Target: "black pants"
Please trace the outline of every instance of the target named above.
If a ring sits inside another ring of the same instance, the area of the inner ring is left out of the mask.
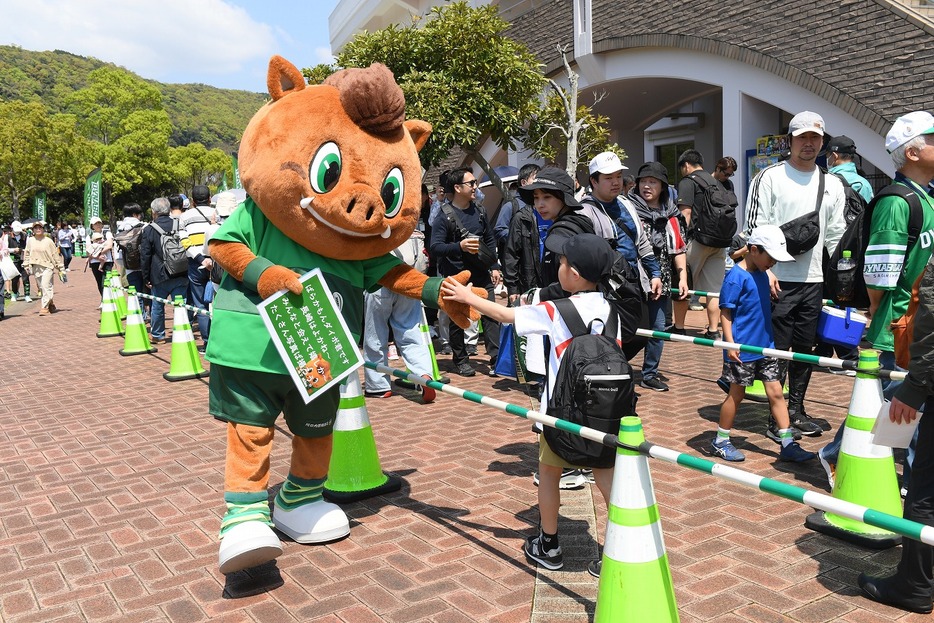
[[[90,267],[99,291],[102,297],[104,288],[103,281],[107,272],[111,271],[113,267],[113,262],[107,262],[101,263],[90,263]]]
[[[810,354],[814,346],[819,316],[822,305],[823,283],[803,283],[780,281],[781,290],[778,301],[772,304],[772,326],[776,350],[792,350],[799,353]],[[813,367],[805,362],[784,362],[788,377],[789,395],[788,408],[792,418],[803,411],[803,403]]]
[[[482,316],[483,337],[487,353],[494,366],[498,353],[500,326],[499,322],[486,316]],[[449,343],[451,347],[453,356],[453,362],[456,366],[469,361],[465,344],[465,331],[451,321],[449,325]],[[495,301],[493,284],[489,283],[484,286],[476,286],[486,288],[488,300]]]
[[[919,423],[917,448],[911,471],[911,482],[905,502],[904,518],[928,525],[934,524],[934,413],[929,417],[922,417]],[[904,593],[909,596],[922,596],[929,599],[934,589],[934,547],[912,539],[904,538],[902,542],[902,554],[897,573],[899,579],[903,581]],[[926,405],[934,405],[934,396],[929,396],[926,401]]]

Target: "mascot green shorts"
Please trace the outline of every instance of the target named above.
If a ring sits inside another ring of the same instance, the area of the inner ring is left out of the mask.
[[[340,385],[335,385],[317,396],[306,405],[291,376],[235,368],[212,363],[210,371],[209,396],[209,411],[211,415],[230,422],[268,428],[273,426],[280,412],[284,414],[289,430],[296,436],[310,438],[331,435],[340,401]]]

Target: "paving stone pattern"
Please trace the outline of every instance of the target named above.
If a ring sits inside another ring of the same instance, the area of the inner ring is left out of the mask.
[[[598,492],[590,488],[564,493],[560,531],[567,564],[561,572],[539,571],[525,561],[520,544],[537,526],[536,490],[530,477],[536,468],[536,439],[523,419],[445,395],[426,407],[413,391],[401,390],[390,399],[366,401],[384,469],[404,479],[402,491],[345,506],[353,527],[348,538],[325,546],[302,546],[284,538],[284,554],[274,564],[225,577],[217,571],[217,534],[222,513],[224,425],[207,415],[207,379],[168,383],[161,376],[169,367],[170,345],[151,355],[121,357],[122,338],[96,339],[99,317],[94,281],[75,259],[68,285],[56,284],[58,313],[38,318],[38,303],[11,303],[0,327],[4,357],[0,378],[0,620],[9,623],[64,621],[176,621],[466,622],[471,621],[557,623],[592,619],[598,583],[585,572],[605,533],[606,512]],[[674,465],[651,463],[682,621],[848,621],[923,620],[862,599],[854,587],[859,570],[879,571],[896,562],[898,549],[873,553],[806,530],[802,522],[811,509]],[[668,394],[643,391],[637,408],[651,441],[696,454],[710,441],[722,395],[713,382],[720,370],[720,352],[692,345],[667,344],[660,367],[673,389]],[[744,469],[797,485],[826,490],[820,465],[790,466],[776,462],[777,446],[763,436],[766,410],[762,405],[744,404],[735,427],[737,445],[748,454]],[[837,426],[844,416],[853,379],[816,372],[806,408]],[[470,380],[452,374],[454,384],[528,407],[529,399],[515,383],[479,374]],[[280,419],[270,481],[278,487],[287,472],[289,433]],[[689,312],[689,326],[700,330],[702,312]],[[442,370],[451,370],[450,357],[441,357]]]

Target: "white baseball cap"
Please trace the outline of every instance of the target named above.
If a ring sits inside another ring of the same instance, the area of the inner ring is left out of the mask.
[[[789,125],[789,133],[793,136],[798,136],[807,132],[814,132],[822,136],[824,135],[825,125],[823,118],[819,114],[809,111],[804,111],[795,115],[792,119]]]
[[[20,233],[23,231],[22,224],[18,221],[13,221],[11,224],[12,231],[15,233]]]
[[[779,226],[770,224],[766,225],[761,225],[753,229],[747,241],[747,246],[752,245],[761,245],[771,257],[778,262],[788,262],[795,261],[794,257],[788,253],[786,240],[783,232]]]
[[[885,143],[886,150],[890,153],[902,145],[919,136],[927,134],[934,134],[934,116],[925,111],[915,111],[900,117],[895,121],[892,127],[886,136]]]
[[[91,217],[89,221],[89,225],[93,225],[97,223],[103,223],[102,219],[96,216],[92,217]]]
[[[592,159],[589,164],[589,172],[591,176],[597,173],[610,174],[618,172],[622,170],[626,170],[629,168],[624,166],[618,156],[613,152],[607,151],[599,154]]]

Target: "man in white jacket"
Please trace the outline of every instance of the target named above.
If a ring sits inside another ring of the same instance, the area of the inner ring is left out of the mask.
[[[842,184],[836,176],[822,173],[815,161],[822,148],[825,126],[822,117],[814,112],[804,111],[794,116],[789,125],[791,155],[788,159],[767,167],[753,179],[746,205],[747,220],[744,232],[748,235],[755,227],[766,224],[783,225],[816,211],[819,229],[811,247],[796,255],[796,261],[777,265],[769,272],[773,302],[772,319],[775,347],[781,350],[789,349],[801,353],[810,353],[814,345],[823,296],[822,249],[833,253],[845,229],[845,196]],[[792,425],[803,435],[816,436],[828,429],[813,421],[804,409],[804,400],[812,369],[809,364],[793,362],[787,364],[789,395],[788,407]],[[770,419],[767,435],[774,441],[779,441],[776,423]],[[793,232],[785,231],[789,249],[793,252]]]

